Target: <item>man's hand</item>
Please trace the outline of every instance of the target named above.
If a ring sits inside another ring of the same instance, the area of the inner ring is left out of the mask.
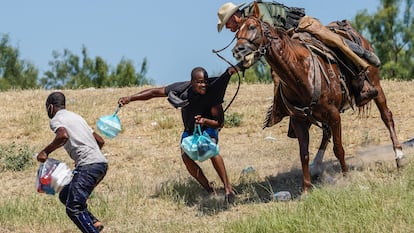
[[[102,149],[102,148],[105,143],[104,139],[98,134],[94,132],[93,131],[93,135],[100,149]]]
[[[46,161],[48,157],[47,153],[44,151],[40,151],[42,152],[39,152],[37,156],[37,160],[42,163]]]
[[[118,104],[122,106],[126,105],[126,104],[130,103],[131,99],[131,97],[129,96],[125,96],[127,97],[122,97],[118,100]]]
[[[246,68],[245,68],[243,64],[245,63],[242,61],[238,63],[237,63],[235,67],[237,68],[237,71],[244,72]]]
[[[195,118],[195,123],[201,125],[199,126],[203,126],[204,122],[205,122],[205,118],[204,118],[200,115],[196,115]]]
[[[230,67],[228,68],[228,72],[231,76],[232,75],[238,72],[238,70],[232,67]]]

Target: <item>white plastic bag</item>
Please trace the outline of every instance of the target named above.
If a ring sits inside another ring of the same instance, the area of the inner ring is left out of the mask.
[[[48,158],[45,162],[40,164],[38,169],[36,181],[36,188],[39,193],[44,193],[52,195],[61,191],[61,190],[65,185],[69,184],[72,178],[72,171],[65,163],[58,160],[52,158]]]

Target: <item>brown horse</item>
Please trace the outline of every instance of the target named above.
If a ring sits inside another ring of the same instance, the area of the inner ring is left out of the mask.
[[[331,136],[333,140],[333,151],[340,164],[343,174],[348,171],[345,161],[341,135],[341,118],[340,113],[350,107],[354,107],[354,97],[351,84],[355,76],[355,67],[344,55],[332,48],[327,47],[320,43],[308,33],[295,34],[294,39],[284,28],[274,28],[259,19],[260,11],[255,3],[253,15],[246,18],[236,35],[237,41],[232,53],[236,59],[242,60],[245,68],[249,68],[263,55],[273,71],[277,73],[280,79],[279,95],[275,97],[274,104],[279,106],[290,117],[289,136],[298,138],[303,177],[303,193],[311,187],[311,172],[309,168],[309,129],[312,124],[320,125],[323,129],[322,140],[317,154],[314,160],[315,169],[322,164],[324,152]],[[392,114],[387,105],[385,95],[380,85],[379,68],[371,66],[368,70],[367,77],[379,92],[374,100],[382,119],[389,131],[393,146],[398,168],[404,156],[402,149],[395,132]],[[372,47],[366,39],[356,32],[357,38],[348,38],[360,43],[364,48],[372,51]],[[281,117],[275,123],[279,122]]]

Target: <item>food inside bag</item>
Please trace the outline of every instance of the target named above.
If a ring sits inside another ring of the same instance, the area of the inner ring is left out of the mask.
[[[52,195],[61,191],[61,190],[65,185],[69,184],[72,178],[72,172],[70,168],[65,163],[55,159],[49,158],[45,162],[40,164],[38,169],[36,181],[36,188],[39,193],[44,193]]]
[[[186,154],[194,161],[198,160],[198,161],[202,162],[210,158],[219,154],[219,147],[216,143],[212,141],[209,135],[205,132],[201,133],[201,128],[198,124],[195,128],[193,135],[187,137],[182,140],[181,147]]]

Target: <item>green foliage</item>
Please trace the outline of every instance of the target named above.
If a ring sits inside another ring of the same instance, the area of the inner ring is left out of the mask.
[[[225,114],[225,127],[236,127],[240,126],[242,122],[243,114],[242,114],[235,112],[236,113]]]
[[[148,61],[144,58],[138,72],[137,72],[133,61],[123,58],[114,70],[108,65],[104,59],[98,56],[94,58],[89,57],[86,46],[82,46],[81,57],[64,48],[63,52],[52,51],[52,59],[49,63],[50,69],[45,72],[39,80],[38,71],[32,63],[19,59],[19,49],[11,46],[8,35],[3,35],[0,41],[0,91],[7,90],[14,88],[26,89],[42,87],[46,89],[70,89],[94,87],[98,88],[105,87],[118,87],[133,86],[152,85],[154,81],[146,77]]]
[[[0,41],[0,90],[6,90],[14,88],[20,88],[24,89],[35,88],[38,86],[37,83],[38,70],[31,63],[26,61],[19,58],[19,50],[11,46],[8,35],[3,35]]]
[[[44,77],[40,79],[41,86],[47,89],[60,89],[69,88],[73,89],[78,88],[99,87],[120,87],[141,85],[152,84],[152,81],[145,77],[147,70],[147,62],[144,57],[140,72],[137,73],[132,60],[122,59],[115,69],[111,70],[107,63],[99,56],[94,59],[90,58],[88,54],[85,46],[82,47],[82,58],[65,49],[62,54],[56,51],[53,52],[53,60],[49,62],[49,66],[51,66],[51,70],[45,72]]]
[[[381,61],[381,71],[382,77],[386,79],[413,80],[414,64],[414,18],[413,14],[414,10],[413,0],[381,0],[379,10],[371,15],[365,10],[358,13],[355,17],[355,28],[359,31],[363,33],[372,44]]]
[[[8,170],[13,171],[21,171],[33,165],[33,160],[32,158],[33,150],[31,149],[26,145],[21,146],[17,145],[14,142],[9,145],[1,146],[0,147],[0,171]]]
[[[147,68],[147,62],[146,58],[144,58],[139,72],[137,72],[134,65],[132,60],[126,59],[123,58],[117,66],[115,70],[111,72],[108,82],[110,82],[105,86],[120,87],[133,86],[152,85],[155,81],[146,78]]]
[[[246,70],[245,69],[244,76],[240,73],[238,74],[242,76],[241,82],[250,84],[257,83],[271,83],[272,81],[270,69],[270,66],[264,61],[260,60],[260,61],[256,63],[250,68]],[[239,82],[238,81],[238,79],[231,79],[231,83]]]

